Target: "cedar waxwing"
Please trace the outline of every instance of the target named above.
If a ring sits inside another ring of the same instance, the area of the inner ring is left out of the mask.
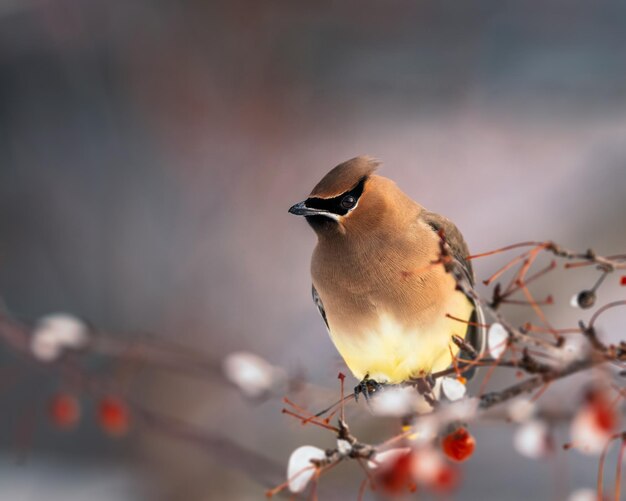
[[[432,264],[440,258],[442,234],[453,256],[472,285],[474,278],[466,243],[456,226],[449,219],[425,209],[402,192],[393,181],[373,173],[380,163],[368,157],[356,157],[335,167],[316,185],[306,200],[291,207],[289,213],[304,216],[319,238],[311,262],[313,299],[327,326],[331,339],[351,371],[361,382],[355,389],[356,396],[362,391],[366,397],[386,383],[393,384],[424,377],[448,367],[459,350],[450,337],[455,334],[467,340],[478,352],[482,351],[484,339],[481,327],[469,323],[482,323],[482,312],[464,293],[457,289],[455,278],[440,265]],[[449,318],[447,313],[462,321]]]

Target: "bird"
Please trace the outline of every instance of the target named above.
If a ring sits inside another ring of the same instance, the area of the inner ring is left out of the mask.
[[[356,399],[361,392],[366,399],[385,386],[432,378],[432,374],[450,367],[461,348],[451,340],[453,335],[460,336],[478,354],[484,350],[483,314],[477,301],[457,287],[457,280],[442,263],[442,243],[471,286],[475,282],[467,245],[460,231],[448,218],[428,210],[410,198],[392,180],[377,174],[380,162],[372,157],[358,156],[336,166],[323,177],[305,200],[288,208],[291,214],[303,216],[318,236],[311,260],[312,296],[334,345],[352,373],[359,382],[354,391]]]

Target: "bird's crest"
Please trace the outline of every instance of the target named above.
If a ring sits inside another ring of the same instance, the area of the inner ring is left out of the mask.
[[[362,179],[372,174],[379,166],[380,162],[372,157],[364,156],[358,156],[340,164],[335,167],[323,177],[321,181],[315,186],[309,197],[322,198],[331,198],[346,192],[355,186]]]

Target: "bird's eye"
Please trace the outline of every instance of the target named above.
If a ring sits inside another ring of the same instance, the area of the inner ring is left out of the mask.
[[[354,207],[356,203],[356,201],[355,197],[351,195],[346,195],[341,201],[341,206],[346,209],[350,209]]]

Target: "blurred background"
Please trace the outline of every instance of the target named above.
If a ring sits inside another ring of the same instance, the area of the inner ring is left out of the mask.
[[[310,300],[309,258],[316,239],[305,223],[287,213],[332,166],[361,153],[383,160],[382,174],[392,178],[419,203],[456,221],[474,253],[527,239],[552,239],[573,248],[615,254],[626,251],[626,3],[617,0],[437,1],[322,0],[307,3],[279,0],[261,2],[155,1],[1,0],[0,5],[0,295],[12,313],[28,322],[53,311],[69,311],[113,333],[147,331],[219,359],[232,350],[247,349],[326,388],[334,398],[340,361]],[[0,446],[0,498],[15,500],[152,500],[263,499],[263,488],[194,447],[137,428],[126,438],[112,441],[87,419],[72,433],[60,433],[34,412],[60,382],[23,370],[16,382],[3,377]],[[224,385],[142,371],[132,380],[133,390],[146,404],[228,437],[285,465],[291,449],[306,443],[330,448],[332,436],[301,426],[281,415],[279,400],[253,406]],[[477,453],[464,469],[464,486],[453,498],[487,500],[560,499],[573,488],[595,485],[597,459],[559,452],[554,460],[530,462],[512,451],[510,425],[477,426]],[[573,290],[592,284],[592,271],[548,283],[551,292],[564,291],[551,312],[558,326],[572,326],[580,315],[567,306]],[[320,499],[356,499],[361,474],[356,465],[345,464],[322,481]],[[389,436],[392,426],[353,409],[352,426],[365,438]],[[26,456],[16,453],[16,437],[26,414],[37,418]],[[485,278],[503,262],[499,257],[475,263],[479,278]],[[609,300],[621,292],[609,283],[600,299]],[[607,316],[606,327],[618,327],[619,314]],[[14,365],[10,355],[2,353],[2,368]],[[511,310],[514,321],[526,319],[519,309]]]

